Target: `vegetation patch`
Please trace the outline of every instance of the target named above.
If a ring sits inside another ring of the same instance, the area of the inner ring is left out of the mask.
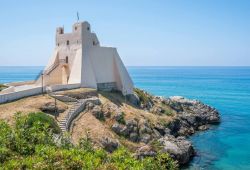
[[[102,169],[106,170],[110,169],[114,170],[119,169],[123,170],[138,169],[138,170],[145,169],[151,170],[156,169],[160,170],[171,169],[177,169],[176,163],[172,160],[168,154],[159,154],[155,157],[149,157],[142,159],[136,159],[127,149],[122,147],[110,154],[109,154],[102,149],[96,149],[93,147],[90,139],[84,139],[77,145],[73,145],[65,139],[62,139],[60,146],[53,141],[53,134],[50,127],[50,124],[43,120],[48,120],[40,113],[33,113],[27,116],[16,115],[16,123],[14,127],[10,127],[6,122],[0,120],[0,164],[2,169],[90,169],[88,170]]]
[[[134,91],[137,95],[142,103],[145,104],[152,101],[151,96],[146,93],[143,91],[137,88],[134,88]]]
[[[118,119],[116,119],[118,123],[123,124],[125,125],[126,123],[125,119],[124,116],[125,118],[125,113],[124,112],[120,112],[122,113],[116,118]]]
[[[161,104],[161,106],[163,109],[163,114],[170,116],[171,116],[175,113],[173,109],[168,106],[164,104]]]
[[[1,84],[0,85],[0,91],[1,91],[6,88],[8,87],[8,86]]]
[[[162,148],[162,146],[158,140],[153,140],[150,142],[150,146],[156,151],[160,151]]]
[[[27,118],[27,120],[25,124],[27,124],[28,127],[32,127],[37,122],[39,122],[43,124],[47,124],[48,128],[52,130],[53,133],[59,134],[61,131],[58,125],[51,116],[48,115],[42,112],[38,112],[36,113],[30,113]]]

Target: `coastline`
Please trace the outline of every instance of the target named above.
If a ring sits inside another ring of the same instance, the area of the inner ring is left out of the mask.
[[[203,132],[196,133],[188,139],[192,141],[192,142],[197,152],[190,165],[191,168],[219,169],[232,168],[240,168],[244,169],[248,168],[249,160],[247,159],[249,156],[249,119],[249,95],[250,91],[249,70],[250,67],[238,67],[200,68],[186,69],[182,67],[176,67],[169,69],[166,67],[155,68],[155,69],[144,67],[133,67],[132,69],[128,68],[128,70],[134,81],[136,86],[158,96],[168,96],[179,95],[184,96],[190,99],[198,99],[209,105],[216,107],[221,112],[222,123],[214,128]],[[2,70],[0,76],[3,82],[32,80],[42,68],[40,67],[30,69],[30,68],[12,68],[11,70]],[[242,143],[242,145],[238,145],[238,143]]]

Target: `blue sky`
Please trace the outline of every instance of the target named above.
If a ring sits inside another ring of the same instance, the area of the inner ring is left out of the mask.
[[[55,31],[56,27],[64,25],[67,32],[71,31],[71,26],[76,20],[76,10],[80,15],[80,19],[89,21],[93,30],[97,35],[102,45],[117,47],[121,57],[126,65],[147,66],[231,66],[250,66],[250,1],[246,0],[170,0],[107,0],[103,1],[99,0],[52,0],[6,0],[1,2],[0,7],[0,65],[30,65],[34,66],[39,65],[46,65],[54,47]]]

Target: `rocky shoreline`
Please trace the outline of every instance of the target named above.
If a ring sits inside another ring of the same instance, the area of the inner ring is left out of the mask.
[[[197,131],[201,131],[209,129],[210,124],[211,125],[220,123],[220,118],[219,113],[216,109],[209,106],[199,101],[195,100],[190,100],[180,96],[170,97],[161,101],[169,105],[177,111],[177,115],[175,119],[169,124],[167,129],[167,133],[159,140],[163,146],[163,151],[169,152],[171,156],[181,164],[187,164],[191,159],[194,156],[195,152],[191,142],[186,138],[193,134]]]
[[[163,125],[159,124],[158,125],[150,126],[148,121],[142,120],[127,120],[122,123],[118,121],[111,126],[112,130],[117,134],[125,137],[134,142],[138,142],[145,143],[145,145],[137,149],[136,154],[137,157],[140,158],[147,156],[153,156],[160,152],[165,152],[169,153],[172,158],[177,161],[179,165],[184,165],[188,163],[196,153],[191,142],[186,138],[193,134],[197,131],[201,131],[209,129],[210,125],[217,124],[220,122],[220,118],[219,113],[216,109],[201,102],[196,100],[190,100],[180,96],[176,96],[168,98],[153,96],[144,91],[139,91],[145,94],[144,98],[147,97],[147,100],[142,101],[142,99],[137,95],[132,97],[131,102],[137,105],[143,109],[156,114],[162,114],[166,112],[162,107],[158,107],[162,104],[170,107],[175,112],[175,116],[173,120],[167,124]],[[121,120],[119,112],[115,117],[116,120]]]

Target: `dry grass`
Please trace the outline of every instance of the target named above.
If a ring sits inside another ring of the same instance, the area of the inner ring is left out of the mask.
[[[112,131],[110,127],[116,122],[112,117],[115,113],[120,112],[125,112],[125,120],[134,119],[141,120],[139,119],[144,119],[148,120],[151,125],[162,123],[162,122],[166,123],[173,119],[172,117],[165,115],[161,115],[161,116],[142,110],[131,105],[127,102],[125,100],[119,93],[115,93],[99,92],[99,98],[102,104],[102,111],[111,113],[111,118],[108,118],[104,121],[100,121],[93,116],[91,112],[81,113],[78,117],[74,122],[72,126],[71,131],[72,138],[74,143],[77,143],[81,138],[86,136],[86,133],[89,132],[90,138],[98,145],[100,145],[100,140],[105,137],[107,137],[119,139],[120,143],[128,148],[128,149],[133,150],[145,144],[140,143],[134,143],[124,138],[117,135]]]
[[[86,137],[86,133],[89,133],[91,139],[98,145],[100,145],[100,142],[102,138],[107,137],[111,138],[115,138],[116,135],[111,131],[109,127],[94,117],[90,112],[86,112],[85,114],[83,111],[73,123],[71,132],[72,136],[72,139],[74,143],[78,143],[78,142],[81,138]]]
[[[125,146],[131,150],[134,150],[144,144],[138,143],[134,143],[126,139],[115,134],[110,128],[115,122],[112,116],[118,112],[125,112],[125,120],[133,119],[140,120],[148,120],[151,125],[162,123],[166,123],[172,120],[174,116],[169,116],[164,114],[160,115],[154,114],[136,107],[128,103],[122,95],[118,93],[98,92],[93,89],[82,88],[78,89],[70,90],[60,92],[58,93],[65,94],[71,96],[80,96],[81,97],[87,94],[97,94],[102,103],[101,107],[104,112],[111,112],[111,118],[106,118],[105,122],[97,119],[89,112],[82,112],[74,121],[72,125],[71,131],[71,135],[74,143],[76,143],[82,138],[86,136],[86,132],[89,132],[90,137],[96,145],[96,146],[100,146],[100,142],[102,138],[107,137],[119,140],[121,144]],[[43,96],[39,95],[37,96],[33,96],[21,99],[13,102],[0,105],[0,119],[3,119],[12,125],[14,122],[14,114],[17,112],[21,112],[25,114],[32,112],[36,112],[40,111],[40,107],[45,104],[49,102],[54,102],[54,99],[47,95]],[[58,107],[66,107],[69,109],[71,105],[58,101],[57,102]],[[58,120],[62,119],[66,114],[68,110],[64,112],[59,114]]]
[[[33,96],[25,98],[9,103],[4,104],[0,104],[0,119],[2,119],[11,124],[13,124],[15,112],[22,112],[23,114],[27,114],[31,112],[38,112],[42,110],[38,109],[43,105],[49,102],[54,102],[54,99],[46,95],[42,96],[43,95],[39,95],[37,96]],[[59,101],[57,103],[59,107],[67,107],[67,105]]]

